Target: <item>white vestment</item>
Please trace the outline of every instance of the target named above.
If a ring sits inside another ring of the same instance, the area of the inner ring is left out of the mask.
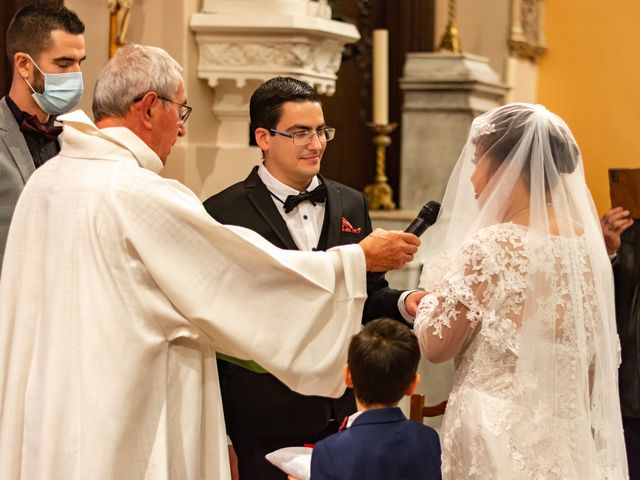
[[[297,392],[336,397],[343,393],[342,370],[350,337],[358,331],[366,292],[364,254],[358,245],[341,246],[325,252],[297,252],[280,250],[249,229],[221,226],[208,215],[196,196],[177,181],[160,178],[161,160],[128,128],[98,129],[82,111],[60,117],[65,123],[61,153],[33,174],[16,206],[0,282],[0,479],[154,479],[227,479],[229,475],[225,430],[214,352],[256,361]]]

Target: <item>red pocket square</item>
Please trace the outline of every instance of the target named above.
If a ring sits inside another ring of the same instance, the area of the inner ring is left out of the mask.
[[[342,232],[357,233],[361,233],[361,228],[355,228],[345,219],[347,218],[342,217],[342,219],[341,228]]]

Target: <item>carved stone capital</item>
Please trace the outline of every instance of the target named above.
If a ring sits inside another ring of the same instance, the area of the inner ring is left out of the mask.
[[[269,43],[260,43],[251,39],[237,39],[236,41],[204,42],[200,46],[199,77],[208,79],[210,86],[215,87],[220,80],[234,80],[239,88],[243,87],[249,79],[263,81],[277,75],[291,76],[306,81],[315,86],[319,93],[333,94],[335,87],[336,73],[340,67],[343,44],[335,40],[325,40],[318,43],[283,41],[275,40]]]
[[[331,20],[331,8],[326,0],[204,0],[201,12],[192,16],[190,25],[199,48],[198,77],[206,80],[215,91],[212,109],[217,121],[215,146],[222,151],[230,151],[235,159],[244,151],[245,159],[252,156],[259,158],[255,147],[249,147],[249,104],[252,93],[261,83],[275,76],[290,76],[313,85],[319,94],[333,94],[345,44],[356,42],[360,36],[355,26],[347,23]]]
[[[198,13],[191,18],[191,28],[195,33],[200,52],[198,70],[198,76],[208,80],[210,86],[214,87],[222,80],[234,80],[240,89],[250,80],[263,81],[275,76],[290,76],[311,83],[320,94],[332,94],[335,90],[336,75],[341,63],[341,57],[345,44],[357,41],[361,37],[354,25],[324,18],[328,7],[325,2],[308,2],[314,8],[308,7],[309,15],[271,15],[247,14],[246,10],[238,13]],[[263,10],[261,3],[244,0],[244,4],[255,3],[255,10]],[[300,7],[300,2],[291,5]],[[225,4],[229,9],[232,4]]]

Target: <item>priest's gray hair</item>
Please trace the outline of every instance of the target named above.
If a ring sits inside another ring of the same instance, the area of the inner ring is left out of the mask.
[[[119,49],[114,57],[106,64],[98,75],[94,91],[92,110],[96,121],[108,117],[123,118],[127,113],[134,100],[151,91],[156,92],[158,96],[171,99],[177,91],[182,81],[182,67],[163,49],[156,47],[133,44],[127,44]]]

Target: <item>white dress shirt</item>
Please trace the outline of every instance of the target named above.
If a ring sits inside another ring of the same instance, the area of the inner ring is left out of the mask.
[[[325,215],[325,203],[313,203],[309,201],[302,202],[287,214],[284,209],[284,203],[288,195],[297,195],[301,192],[283,183],[274,177],[262,163],[258,168],[258,175],[271,194],[272,199],[277,209],[281,214],[294,241],[300,250],[315,250],[319,242]],[[410,290],[402,293],[399,298],[397,304],[398,309],[404,320],[409,324],[413,325],[414,317],[408,313],[405,304],[406,297],[417,290]],[[314,176],[306,191],[311,191],[321,184],[318,177]]]
[[[294,241],[300,250],[308,251],[315,250],[318,245],[324,221],[325,209],[325,203],[318,203],[314,204],[310,201],[303,201],[287,214],[284,210],[284,203],[288,195],[296,195],[302,192],[292,188],[273,177],[265,166],[261,164],[258,169],[258,175],[272,195],[273,202],[285,221],[288,229]],[[314,176],[306,191],[311,191],[321,184],[318,177]]]

